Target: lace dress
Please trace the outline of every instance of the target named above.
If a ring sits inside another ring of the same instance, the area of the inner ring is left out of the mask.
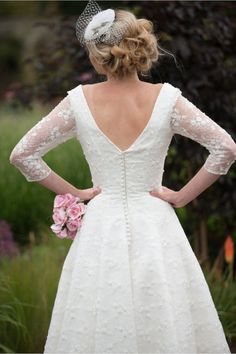
[[[52,169],[43,161],[42,156],[59,144],[73,138],[79,140],[91,171],[93,185],[101,187],[102,192],[88,202],[82,225],[70,247],[64,262],[51,317],[44,353],[230,353],[226,338],[202,270],[172,205],[164,200],[150,195],[149,191],[161,185],[165,160],[173,134],[180,134],[196,141],[210,151],[204,165],[205,170],[217,174],[225,175],[236,158],[236,145],[230,135],[185,97],[178,88],[165,81],[157,97],[149,120],[145,128],[128,149],[122,150],[103,133],[94,120],[81,84],[68,91],[67,95],[52,111],[27,132],[14,148],[9,161],[18,168],[28,181],[39,181],[50,175]]]

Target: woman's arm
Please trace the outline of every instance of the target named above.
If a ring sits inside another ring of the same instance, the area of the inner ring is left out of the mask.
[[[201,168],[185,186],[181,188],[179,192],[178,191],[177,199],[178,207],[180,207],[184,206],[193,200],[216,181],[221,175],[222,174],[217,174],[209,172],[207,170],[203,165]]]
[[[86,189],[79,189],[75,187],[57,174],[53,171],[51,171],[51,172],[45,179],[38,181],[37,182],[48,189],[53,191],[57,194],[63,194],[70,193],[75,196],[80,198],[82,200],[89,200],[91,199],[101,192],[101,188],[99,187],[90,188]]]
[[[220,126],[181,94],[176,101],[171,116],[171,128],[174,134],[179,134],[187,137],[197,142],[203,146],[209,151],[209,155],[202,167],[188,183],[179,191],[174,191],[164,186],[161,191],[155,191],[151,194],[159,197],[169,202],[176,207],[181,207],[189,203],[211,185],[222,175],[226,175],[230,167],[236,159],[236,144],[230,135]]]
[[[90,199],[97,193],[91,188],[83,190],[78,189],[55,173],[46,163],[42,158],[48,151],[54,148],[58,145],[76,136],[76,118],[71,107],[70,101],[67,95],[49,114],[44,117],[24,135],[11,152],[9,160],[11,164],[15,165],[25,177],[28,182],[36,182],[58,194],[70,193],[81,198],[82,200]]]

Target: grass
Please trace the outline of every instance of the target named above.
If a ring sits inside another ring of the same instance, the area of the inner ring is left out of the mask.
[[[232,347],[233,345],[236,350],[236,281],[228,277],[228,268],[227,268],[221,279],[216,279],[213,274],[209,273],[205,274],[207,282],[211,291],[212,296],[216,307],[226,335]]]
[[[43,349],[46,337],[59,278],[64,260],[72,241],[68,240],[60,240],[55,237],[50,235],[41,244],[28,249],[18,256],[12,259],[4,258],[1,260],[0,275],[1,288],[0,299],[0,348],[1,352],[11,352],[15,353],[26,352],[43,352]]]

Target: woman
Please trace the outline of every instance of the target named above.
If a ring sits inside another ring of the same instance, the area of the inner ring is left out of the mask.
[[[102,12],[96,2],[90,1],[77,22],[77,38],[88,51],[91,62],[99,73],[108,77],[105,82],[89,85],[79,85],[68,91],[68,95],[45,117],[26,133],[11,153],[10,160],[22,173],[28,181],[35,181],[58,194],[72,193],[84,200],[89,200],[81,229],[77,233],[64,262],[55,300],[44,353],[230,353],[222,326],[201,268],[178,219],[174,209],[185,206],[199,195],[222,175],[226,174],[236,158],[236,144],[228,133],[183,96],[180,89],[169,83],[151,84],[139,80],[138,73],[147,72],[158,58],[158,46],[151,21],[138,19],[129,11],[108,9]],[[188,183],[177,192],[162,185],[163,168],[169,145],[174,134],[180,134],[198,142],[209,150],[209,155],[202,167]],[[93,185],[98,187],[80,190],[60,177],[42,160],[42,156],[52,148],[74,137],[79,140],[91,170]]]

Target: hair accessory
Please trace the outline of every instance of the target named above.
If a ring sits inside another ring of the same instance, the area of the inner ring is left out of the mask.
[[[76,36],[82,46],[92,42],[97,43],[112,44],[118,44],[122,38],[128,24],[115,21],[116,15],[115,10],[112,9],[102,10],[95,0],[90,0],[85,8],[79,17],[76,22]]]

